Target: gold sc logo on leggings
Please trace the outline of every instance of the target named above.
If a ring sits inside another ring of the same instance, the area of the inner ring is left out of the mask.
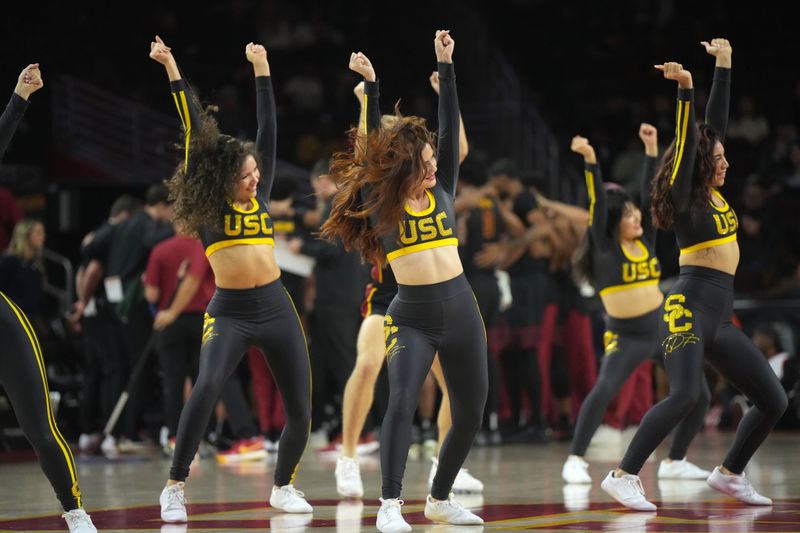
[[[664,308],[666,312],[663,316],[663,320],[667,323],[670,334],[662,343],[665,357],[674,351],[688,345],[697,343],[700,339],[692,333],[693,322],[689,320],[693,315],[691,311],[682,305],[687,300],[683,294],[670,294],[665,301]]]

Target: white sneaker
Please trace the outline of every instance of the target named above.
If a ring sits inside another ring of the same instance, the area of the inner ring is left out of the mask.
[[[718,466],[714,470],[707,480],[709,486],[715,489],[750,505],[772,505],[772,500],[757,493],[744,473],[740,475],[727,475],[721,472]]]
[[[114,458],[119,456],[119,451],[116,440],[112,435],[107,435],[103,440],[100,446],[101,451],[106,457],[110,458]]]
[[[184,494],[185,482],[179,482],[172,485],[167,486],[163,489],[159,499],[161,507],[161,517],[164,522],[186,522],[187,520],[185,493]]]
[[[601,488],[609,495],[620,503],[629,508],[639,511],[655,511],[657,508],[654,504],[646,500],[643,488],[639,476],[627,474],[621,477],[614,477],[613,472],[611,470],[601,484]]]
[[[688,461],[685,458],[679,461],[675,460],[662,460],[659,467],[657,477],[663,479],[707,479],[712,473],[701,468]]]
[[[484,488],[484,484],[479,480],[470,474],[467,469],[461,468],[457,474],[452,486],[451,491],[458,493],[482,492]],[[428,482],[429,490],[431,487],[438,468],[438,460],[435,456],[431,458],[432,464],[429,476]]]
[[[362,497],[364,493],[362,479],[361,480],[358,458],[349,458],[344,456],[340,456],[337,461],[335,472],[337,491],[342,497],[358,498]]]
[[[288,513],[309,513],[313,512],[313,507],[304,499],[304,493],[296,490],[292,484],[290,484],[280,487],[274,486],[269,500],[270,506]]]
[[[446,500],[434,500],[429,494],[426,500],[426,504],[424,513],[427,518],[432,521],[446,523],[454,525],[479,525],[483,524],[483,519],[468,510],[455,500],[452,492]]]
[[[377,529],[382,533],[404,533],[412,531],[412,527],[403,519],[401,512],[401,508],[404,503],[401,499],[386,499],[380,498],[381,506],[377,514],[376,525]]]
[[[569,455],[562,468],[562,477],[565,482],[569,484],[591,484],[591,478],[588,472],[588,463],[580,457],[575,455]]]
[[[79,448],[80,452],[85,453],[94,453],[100,445],[103,439],[102,433],[95,433],[91,434],[81,434],[79,437]]]
[[[97,533],[97,529],[93,524],[90,517],[81,507],[64,513],[62,516],[67,523],[70,533]]]
[[[622,431],[605,424],[601,424],[596,430],[590,442],[590,446],[618,445],[622,443],[623,439]]]

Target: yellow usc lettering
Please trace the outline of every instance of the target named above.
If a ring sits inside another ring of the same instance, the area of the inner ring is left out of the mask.
[[[270,218],[267,213],[259,214],[255,213],[243,216],[239,214],[233,215],[225,215],[223,228],[226,235],[231,237],[240,236],[252,236],[260,234],[267,235],[272,235],[273,231],[268,222]]]
[[[678,325],[678,320],[692,317],[693,313],[682,305],[685,301],[685,296],[681,294],[672,294],[667,297],[664,306],[666,312],[663,316],[663,320],[668,323],[668,328],[671,333],[679,333],[691,330],[693,323],[687,319],[682,325]]]
[[[628,283],[656,278],[660,277],[660,270],[657,258],[654,257],[648,261],[644,261],[635,263],[631,262],[622,263],[622,276],[623,282]]]
[[[445,228],[443,222],[447,217],[447,213],[443,211],[432,217],[427,217],[419,219],[403,220],[399,222],[399,227],[400,241],[405,245],[410,245],[418,242],[425,242],[433,240],[439,237],[449,236],[453,234],[453,230],[449,228]]]
[[[738,228],[738,220],[735,214],[732,210],[726,211],[728,212],[718,214],[716,213],[712,215],[719,235],[726,235],[735,232]]]

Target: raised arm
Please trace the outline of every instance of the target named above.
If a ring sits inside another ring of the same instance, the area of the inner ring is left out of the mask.
[[[657,129],[653,126],[646,123],[641,123],[639,131],[639,137],[643,143],[645,151],[645,155],[642,169],[640,189],[640,208],[642,220],[642,226],[645,236],[652,242],[656,232],[652,222],[652,217],[650,211],[650,204],[651,182],[655,173],[658,153],[658,146]]]
[[[349,64],[349,68],[364,77],[364,85],[362,91],[355,91],[357,96],[362,95],[359,128],[360,133],[365,137],[372,131],[379,129],[381,117],[379,107],[379,86],[375,71],[370,61],[366,55],[361,52],[351,53]]]
[[[604,245],[606,240],[607,207],[606,197],[601,174],[594,150],[586,137],[576,136],[572,138],[570,149],[583,157],[585,168],[584,172],[589,200],[589,219],[588,224],[590,233],[596,245]]]
[[[28,105],[28,100],[31,94],[43,87],[43,82],[38,63],[27,65],[20,74],[12,96],[6,108],[0,117],[0,163],[8,146]]]
[[[459,112],[459,164],[463,163],[468,155],[469,149],[469,145],[463,120],[463,118]],[[431,86],[438,96],[440,94],[439,71],[434,71],[429,78]]]
[[[276,140],[277,134],[275,98],[271,80],[271,74],[267,56],[267,52],[264,46],[250,42],[246,45],[245,52],[247,60],[253,65],[257,100],[257,118],[258,128],[256,140],[256,147],[262,163],[260,187],[262,186],[267,198],[269,198],[275,175],[276,157]]]
[[[670,193],[675,212],[684,212],[689,209],[690,205],[692,178],[697,147],[697,128],[695,123],[694,100],[694,91],[691,73],[683,68],[681,64],[672,62],[654,66],[663,72],[665,78],[678,82],[678,89],[676,119],[675,146],[673,158],[673,167],[670,176]]]
[[[434,40],[440,86],[438,112],[438,124],[437,179],[445,190],[455,196],[457,178],[460,162],[459,153],[459,136],[457,131],[460,121],[460,115],[452,56],[455,43],[448,30],[438,30]]]
[[[190,175],[190,144],[192,134],[195,128],[199,126],[199,111],[196,100],[189,86],[183,78],[175,59],[171,52],[171,48],[166,45],[160,37],[156,36],[155,41],[151,42],[149,56],[154,60],[164,66],[167,73],[176,107],[184,129],[185,154],[184,159],[184,173],[188,178]]]
[[[723,38],[715,38],[709,43],[705,41],[701,42],[707,53],[715,58],[715,68],[713,81],[706,108],[706,123],[713,127],[723,143],[725,139],[729,116],[732,57],[732,48],[728,40]]]

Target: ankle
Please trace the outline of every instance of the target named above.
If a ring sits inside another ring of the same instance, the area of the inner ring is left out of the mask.
[[[625,471],[620,468],[616,468],[613,473],[613,477],[618,478],[620,478],[626,475],[629,475],[629,473]]]
[[[574,454],[570,454],[568,457],[568,459],[574,458],[584,461],[584,457],[580,455]]]
[[[719,468],[720,472],[724,474],[724,475],[733,476],[741,476],[741,474],[733,472],[725,467],[721,465],[717,468]]]
[[[169,479],[166,483],[166,487],[174,486],[175,485],[179,483],[185,483],[185,481],[183,482],[171,479]]]

